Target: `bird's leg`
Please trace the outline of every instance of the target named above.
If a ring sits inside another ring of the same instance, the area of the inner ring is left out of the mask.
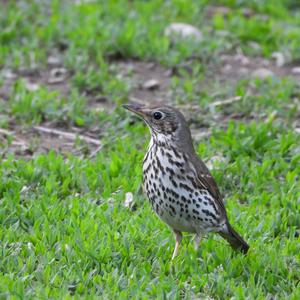
[[[180,243],[182,239],[182,235],[181,232],[180,232],[176,230],[174,230],[174,231],[176,242],[174,250],[172,257],[172,260],[177,256],[179,248]]]
[[[202,236],[201,234],[197,233],[194,238],[194,247],[196,251],[198,250],[200,242],[201,242]]]

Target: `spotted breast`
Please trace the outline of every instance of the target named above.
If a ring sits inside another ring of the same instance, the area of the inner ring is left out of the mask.
[[[148,149],[143,162],[143,183],[145,192],[151,203],[152,207],[159,217],[171,227],[179,231],[184,231],[194,233],[204,233],[217,230],[225,225],[225,221],[214,202],[211,194],[204,188],[199,187],[195,181],[196,173],[185,154],[177,150],[166,142],[163,142],[153,137],[150,142]]]

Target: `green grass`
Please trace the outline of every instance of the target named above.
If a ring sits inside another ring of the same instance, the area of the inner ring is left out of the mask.
[[[1,26],[5,28],[0,34],[1,46],[0,50],[1,64],[9,64],[13,66],[27,65],[31,66],[35,63],[45,63],[46,55],[53,48],[64,49],[64,59],[69,66],[82,68],[85,63],[93,60],[93,64],[101,64],[103,57],[112,56],[133,57],[143,59],[154,59],[169,64],[175,64],[194,53],[200,56],[212,56],[223,50],[231,49],[237,46],[247,47],[247,42],[255,41],[260,43],[263,54],[270,55],[271,51],[286,50],[299,59],[299,10],[292,11],[282,0],[277,0],[270,5],[268,1],[250,1],[249,5],[257,15],[252,18],[244,17],[241,13],[241,7],[245,6],[249,1],[238,1],[241,5],[235,5],[235,1],[227,1],[233,10],[227,16],[217,15],[210,20],[206,19],[203,14],[205,7],[210,1],[204,0],[191,0],[169,1],[158,0],[148,1],[124,1],[94,1],[78,5],[71,4],[66,1],[53,1],[43,5],[33,2],[29,4],[22,1],[10,1],[2,11],[0,22]],[[180,43],[174,47],[162,33],[165,27],[172,21],[192,23],[201,28],[205,37],[200,47],[192,47],[184,42]],[[220,30],[226,31],[228,36],[221,38],[218,34]],[[260,16],[268,14],[266,20]]]
[[[214,298],[231,297],[252,297],[264,298],[267,294],[282,297],[289,295],[292,300],[300,296],[295,286],[299,280],[299,220],[298,215],[299,187],[296,183],[299,172],[300,156],[295,145],[300,142],[298,137],[269,122],[260,126],[252,124],[248,127],[242,124],[235,128],[233,122],[226,131],[216,131],[210,141],[209,154],[221,149],[228,162],[222,165],[215,175],[227,195],[227,205],[230,217],[252,246],[247,257],[232,252],[226,243],[215,238],[204,240],[200,252],[195,252],[188,238],[184,241],[180,256],[170,265],[170,260],[173,244],[173,238],[168,229],[151,211],[149,204],[138,192],[140,183],[142,153],[138,149],[142,146],[135,143],[144,131],[141,127],[129,138],[114,143],[109,152],[99,154],[94,161],[72,157],[65,158],[55,153],[38,157],[27,162],[10,158],[1,164],[1,184],[0,188],[1,202],[1,290],[19,297],[62,297],[71,293],[78,295],[100,295],[104,297],[123,297],[178,296],[183,292],[188,297],[206,295]],[[131,211],[123,206],[124,194],[127,190],[134,192],[137,210]]]
[[[8,1],[0,11],[0,90],[5,84],[4,70],[46,70],[48,56],[53,53],[59,56],[70,75],[67,80],[71,90],[67,95],[40,81],[38,90],[28,90],[25,79],[20,78],[12,84],[8,99],[0,96],[0,129],[17,133],[17,137],[30,140],[32,125],[49,125],[71,132],[74,127],[82,132],[96,132],[105,146],[91,159],[88,153],[79,155],[54,152],[29,156],[12,155],[11,149],[15,138],[13,133],[0,134],[0,299],[69,299],[73,298],[102,299],[300,299],[300,227],[299,208],[300,138],[294,127],[299,128],[299,107],[300,89],[296,79],[288,77],[261,80],[248,78],[235,82],[219,82],[218,74],[206,85],[205,80],[210,70],[211,63],[218,63],[220,53],[231,52],[240,47],[247,55],[269,58],[274,51],[281,51],[294,60],[300,59],[300,10],[297,1],[214,1],[179,0],[119,1],[92,1],[77,5],[72,1]],[[148,144],[149,134],[146,126],[119,107],[121,103],[128,101],[132,87],[131,76],[119,73],[118,62],[124,60],[135,59],[160,63],[166,67],[178,67],[180,75],[172,75],[170,92],[174,105],[183,106],[196,105],[200,110],[187,110],[186,114],[193,129],[199,133],[210,128],[212,134],[194,143],[198,154],[206,161],[215,156],[223,158],[211,169],[224,196],[230,221],[252,246],[247,256],[233,252],[226,242],[215,235],[210,235],[203,240],[199,250],[195,251],[189,235],[185,235],[178,257],[170,263],[174,242],[171,231],[153,213],[147,200],[140,190],[141,180],[141,163]],[[163,34],[164,27],[174,21],[191,23],[203,32],[203,41],[199,44],[180,42],[174,45]],[[231,7],[229,14],[206,18],[205,11],[207,3]],[[210,105],[214,101],[241,95],[241,101],[212,109]],[[91,97],[105,97],[107,105],[115,110],[98,110],[92,104]],[[125,192],[133,192],[135,210],[124,206]],[[245,7],[251,8],[255,15],[249,19],[242,14]],[[187,64],[192,67],[190,73],[179,66]],[[260,44],[259,50],[251,48],[251,41]],[[190,56],[198,58],[191,63]]]

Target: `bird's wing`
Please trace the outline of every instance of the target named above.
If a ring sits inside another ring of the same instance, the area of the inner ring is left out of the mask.
[[[195,168],[197,175],[197,182],[202,188],[206,188],[209,192],[214,198],[216,203],[219,208],[222,215],[227,218],[225,208],[221,194],[215,181],[213,177],[204,163],[196,154],[192,154],[191,159],[192,163]]]

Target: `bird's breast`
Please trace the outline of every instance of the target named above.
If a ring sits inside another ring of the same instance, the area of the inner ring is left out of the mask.
[[[206,189],[202,189],[198,187],[195,181],[195,174],[193,169],[189,164],[188,160],[185,154],[176,149],[160,147],[154,143],[150,143],[148,150],[143,162],[143,182],[144,190],[151,203],[153,208],[160,218],[173,228],[182,231],[193,232],[213,230],[216,226],[220,222],[217,209],[212,196]]]

